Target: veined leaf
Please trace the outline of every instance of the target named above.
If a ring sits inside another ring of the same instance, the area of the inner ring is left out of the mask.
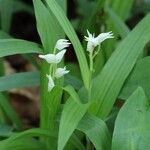
[[[149,68],[150,64],[150,57],[146,57],[142,59],[137,62],[135,66],[133,71],[132,71],[123,88],[119,96],[119,98],[123,99],[127,99],[137,88],[139,86],[143,88],[145,92],[147,97],[148,97],[149,100],[150,98],[150,66]]]
[[[64,106],[61,117],[60,122],[59,130],[58,145],[58,150],[63,150],[63,149],[65,145],[69,139],[73,132],[76,128],[79,122],[86,112],[89,106],[88,104],[84,104],[80,103],[79,99],[76,97],[78,97],[76,92],[72,89],[74,88],[67,88],[67,90],[65,89],[71,96],[71,98],[69,98]]]
[[[119,34],[122,38],[125,38],[130,31],[128,27],[127,26],[123,21],[111,8],[107,7],[107,9],[106,9],[109,14],[110,18],[114,24],[115,27]]]
[[[93,103],[90,108],[90,112],[91,112],[102,118],[104,118],[109,114],[118,95],[122,87],[124,82],[128,76],[135,64],[137,59],[142,51],[145,45],[150,39],[150,30],[149,26],[150,18],[150,14],[149,14],[136,26],[134,30],[130,32],[126,38],[121,42],[106,64],[101,72],[94,80],[92,90],[92,103]]]
[[[81,80],[74,76],[69,74],[68,74],[65,76],[64,83],[66,86],[69,85],[73,86],[76,90],[79,90],[82,86],[83,84]]]
[[[79,123],[77,129],[85,133],[90,140],[94,145],[96,149],[97,150],[110,150],[111,142],[111,140],[109,132],[107,127],[105,123],[105,122],[98,118],[92,115],[86,114]]]
[[[150,105],[148,100],[146,97],[142,88],[138,88],[125,103],[119,112],[119,113],[116,120],[115,125],[113,136],[112,145],[112,150],[133,150],[137,149],[142,150],[146,149],[150,147],[150,142],[149,144],[150,138],[150,125],[149,127],[150,121]]]
[[[38,69],[40,68],[38,64],[34,58],[35,57],[31,56],[31,54],[22,54],[24,58],[28,60],[30,62]],[[9,34],[5,32],[0,30],[0,39],[8,39],[12,38]],[[20,0],[20,2],[21,2],[21,1]]]
[[[11,75],[7,75],[2,77],[0,77],[0,92],[8,90],[15,88],[29,87],[39,85],[39,73],[37,72],[26,72],[24,73],[16,73]]]
[[[58,21],[56,19],[53,14],[49,12],[45,5],[43,4],[41,0],[33,0],[34,7],[35,11],[36,21],[37,19],[37,26],[38,32],[40,36],[44,49],[44,51],[48,53],[52,53],[56,42],[57,40],[64,37],[64,33],[59,25]]]
[[[11,144],[19,139],[23,138],[36,137],[46,136],[47,137],[55,137],[55,133],[51,134],[53,133],[50,133],[46,130],[38,128],[34,128],[36,129],[31,129],[21,132],[17,134],[15,134],[9,138],[5,140],[1,141],[0,142],[0,149],[4,150],[8,148],[7,147],[11,146]]]
[[[42,51],[42,50],[38,44],[31,42],[23,40],[15,39],[0,39],[0,57],[1,57],[17,54],[32,53],[41,53]]]
[[[42,142],[36,139],[32,138],[19,138],[21,139],[17,139],[16,141],[6,144],[5,145],[2,141],[0,144],[0,146],[1,150],[11,150],[9,149],[14,150],[42,150],[40,149],[46,150],[46,146],[45,143]],[[2,145],[4,144],[4,146]]]
[[[108,1],[109,3],[109,5],[113,10],[116,14],[119,14],[120,18],[124,20],[127,19],[127,18],[129,15],[134,2],[134,0],[128,0],[124,1],[116,0],[112,0]]]
[[[133,5],[134,0],[127,0],[123,1],[117,0],[108,0],[110,1],[106,1],[106,6],[108,7],[105,7],[107,12],[107,8],[110,7],[114,12],[115,13],[116,13],[121,20],[125,21],[129,15],[130,12]],[[110,41],[109,42],[105,47],[106,58],[108,59],[111,55],[114,50],[115,47],[117,43],[116,39],[114,39]],[[118,30],[116,30],[115,25],[116,27],[116,22],[114,25],[114,20],[113,22],[111,18],[108,18],[107,22],[106,20],[106,27],[108,31],[113,31],[113,34],[114,32],[116,36],[118,34]]]
[[[77,56],[81,72],[85,87],[88,89],[89,85],[89,79],[90,75],[88,66],[86,58],[81,44],[71,24],[65,15],[63,11],[60,6],[59,6],[55,0],[46,0],[46,1],[48,5],[48,6],[57,19],[63,29],[73,45],[74,48]]]

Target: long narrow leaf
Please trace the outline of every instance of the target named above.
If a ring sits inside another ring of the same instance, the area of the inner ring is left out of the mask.
[[[15,126],[17,128],[15,129],[21,130],[23,127],[23,125],[20,119],[10,104],[5,96],[1,93],[0,94],[0,105],[2,109],[6,115],[12,122]]]
[[[66,17],[63,11],[60,7],[55,0],[46,0],[47,3],[50,9],[53,13],[59,22],[65,32],[72,43],[76,53],[79,63],[82,76],[82,78],[84,82],[85,87],[88,88],[89,86],[89,76],[90,76],[87,62],[83,49],[80,42],[79,41],[79,40],[71,24],[69,21]]]
[[[60,27],[58,22],[52,13],[50,13],[46,7],[42,2],[41,0],[33,0],[34,7],[36,19],[37,21],[37,26],[38,32],[40,36],[44,49],[45,52],[50,52],[52,53],[56,42],[58,39],[63,38],[64,34],[61,29],[61,27]]]
[[[137,25],[133,31],[131,31],[129,35],[122,41],[109,60],[106,64],[102,71],[94,80],[93,86],[92,89],[92,97],[93,103],[91,107],[90,111],[100,117],[104,118],[109,114],[118,95],[122,87],[124,82],[128,76],[135,64],[138,57],[142,51],[145,45],[150,39],[150,30],[149,26],[150,18],[150,14],[149,14]]]
[[[58,146],[58,150],[63,150],[63,149],[65,145],[69,139],[73,132],[76,128],[79,122],[86,112],[89,106],[88,104],[81,104],[77,97],[78,97],[76,93],[71,87],[70,91],[69,88],[66,90],[72,97],[68,99],[63,109],[61,117],[59,129]]]
[[[0,42],[0,57],[1,57],[17,54],[32,53],[41,53],[42,51],[42,50],[38,44],[31,42],[23,40],[15,39],[1,39]]]
[[[109,14],[110,18],[114,24],[115,27],[119,34],[119,36],[120,34],[122,38],[125,38],[130,31],[128,27],[127,26],[123,21],[111,8],[107,7],[107,11]]]
[[[111,142],[111,140],[109,132],[107,127],[105,123],[100,119],[92,115],[86,114],[79,123],[77,129],[83,132],[84,132],[94,145],[96,149],[97,150],[110,150]]]
[[[7,75],[2,77],[0,77],[0,92],[8,90],[15,88],[19,88],[26,87],[36,86],[39,85],[39,73],[37,72],[26,72],[24,73],[16,73],[11,75]]]

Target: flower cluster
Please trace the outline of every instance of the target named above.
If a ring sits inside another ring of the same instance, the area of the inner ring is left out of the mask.
[[[111,32],[102,33],[100,34],[96,37],[95,38],[93,33],[92,35],[87,29],[88,37],[85,36],[85,40],[88,42],[87,45],[87,51],[91,52],[89,53],[93,53],[93,52],[96,46],[97,47],[99,44],[100,46],[102,42],[107,39],[114,38],[113,33]]]
[[[47,73],[46,77],[48,78],[48,91],[51,91],[54,87],[55,86],[54,79],[57,78],[57,79],[60,78],[66,74],[70,72],[67,69],[66,71],[66,67],[62,68],[57,68],[57,64],[60,63],[63,58],[65,53],[66,53],[66,49],[64,48],[70,47],[68,46],[72,43],[67,42],[69,41],[65,39],[61,39],[59,40],[58,40],[55,46],[54,52],[53,54],[39,55],[40,58],[45,60],[46,61],[50,64],[51,64],[50,69],[51,67],[49,75]],[[55,53],[56,49],[57,51],[61,51],[56,54]]]

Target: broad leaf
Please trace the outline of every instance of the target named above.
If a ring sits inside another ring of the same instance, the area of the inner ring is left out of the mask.
[[[127,99],[137,88],[139,86],[143,88],[147,97],[148,97],[149,100],[150,98],[150,66],[149,68],[150,64],[150,57],[145,57],[147,58],[144,58],[138,61],[134,69],[131,73],[131,74],[127,80],[119,96],[119,98],[123,99]]]
[[[113,136],[112,145],[112,150],[145,150],[150,147],[150,125],[149,127],[150,121],[150,105],[148,100],[146,97],[142,88],[138,88],[125,103],[119,112],[119,113],[116,120],[115,125]]]
[[[128,76],[135,64],[137,60],[145,45],[150,39],[150,30],[149,26],[150,18],[150,14],[149,14],[136,26],[134,30],[130,32],[126,38],[119,44],[117,48],[108,61],[101,72],[94,80],[92,90],[92,105],[90,108],[90,112],[91,112],[102,118],[104,118],[109,114],[118,95],[122,87],[124,82]]]

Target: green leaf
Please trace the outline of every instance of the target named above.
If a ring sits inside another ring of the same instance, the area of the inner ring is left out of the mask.
[[[19,88],[26,87],[36,86],[39,85],[39,73],[37,72],[25,72],[23,73],[16,73],[11,75],[7,75],[2,77],[0,77],[0,92],[8,90],[15,88]]]
[[[5,147],[1,147],[1,145],[4,143],[2,142],[0,146],[1,150],[11,150],[9,149],[14,150],[39,150],[43,149],[46,150],[46,146],[45,143],[43,143],[37,140],[38,139],[28,138],[20,138],[22,139],[18,139],[14,142],[12,142],[6,145]]]
[[[37,19],[37,26],[38,32],[40,36],[45,52],[50,52],[52,53],[56,42],[58,39],[63,38],[64,34],[62,31],[61,27],[60,27],[58,22],[52,13],[50,13],[46,7],[42,2],[41,0],[33,0],[34,7],[35,11],[36,21]]]
[[[143,88],[145,92],[147,97],[148,97],[149,100],[150,98],[150,91],[149,93],[150,87],[150,66],[149,68],[150,64],[150,57],[145,57],[147,58],[144,58],[138,61],[135,66],[133,71],[132,71],[123,88],[119,96],[119,98],[123,99],[127,99],[137,88],[139,86]]]
[[[23,40],[15,39],[1,39],[0,42],[0,57],[1,57],[17,54],[32,53],[41,53],[42,51],[42,50],[38,44],[31,42]]]
[[[4,39],[11,38],[11,36],[5,32],[1,30],[0,31],[0,39]]]
[[[70,93],[69,94],[74,100],[75,101],[78,103],[81,103],[79,96],[76,92],[74,88],[70,85],[67,86],[63,88],[66,92]]]
[[[122,87],[124,82],[128,76],[135,64],[146,43],[150,40],[150,30],[149,26],[150,18],[150,14],[149,14],[136,26],[134,30],[130,32],[126,38],[119,44],[117,48],[108,61],[101,72],[94,80],[92,90],[92,104],[90,108],[90,112],[91,112],[102,118],[105,118],[109,114],[118,95]]]
[[[22,122],[21,121],[16,113],[10,104],[5,96],[1,93],[0,94],[0,105],[2,109],[6,115],[12,122],[18,130],[21,130],[23,126]]]
[[[73,150],[76,148],[80,150],[86,150],[85,146],[84,146],[82,142],[81,144],[81,142],[75,134],[73,134],[70,139],[68,143],[69,145],[70,143],[74,146]],[[68,150],[70,150],[69,148]],[[66,144],[66,146],[67,146],[67,145]],[[65,148],[66,150],[66,147]]]
[[[147,149],[150,145],[149,141],[150,139],[150,125],[149,127],[150,121],[150,105],[148,100],[146,97],[142,88],[138,88],[125,103],[119,112],[116,120],[115,125],[113,136],[112,145],[112,150],[138,150],[136,149],[142,150]]]
[[[41,0],[33,0],[36,18],[38,31],[39,34],[44,48],[44,52],[47,53],[51,52],[51,54],[53,50],[57,40],[60,38],[64,38],[64,33],[56,21],[56,20],[52,13],[49,12],[47,8],[42,2]],[[48,81],[46,77],[45,76],[49,71],[49,64],[48,64],[44,62],[42,63],[41,72],[41,115],[40,121],[41,123],[41,127],[46,129],[53,126],[56,123],[51,121],[57,118],[53,118],[56,114],[56,108],[58,108],[60,103],[60,98],[62,94],[62,90],[54,90],[50,92],[48,92],[47,87]],[[62,7],[65,7],[66,1],[64,0],[59,0],[59,4],[60,3]],[[51,119],[47,120],[49,114],[50,116]],[[48,142],[49,144],[53,143],[52,144],[55,142]],[[52,99],[54,96],[54,100]],[[49,108],[47,107],[48,105],[49,107]],[[52,122],[51,123],[51,124],[48,123]],[[57,92],[57,96],[56,94]]]
[[[134,2],[134,0],[128,0],[124,1],[116,0],[109,0],[109,5],[113,10],[116,14],[119,14],[120,18],[124,20],[127,19],[127,18],[129,15]]]
[[[33,15],[34,13],[32,6],[30,6],[30,5],[25,3],[25,2],[18,0],[13,0],[13,5],[16,7],[13,7],[13,12],[16,13],[20,11],[24,11],[29,13]]]
[[[71,24],[65,15],[63,11],[60,6],[59,6],[55,0],[46,0],[46,1],[48,5],[48,6],[57,19],[59,23],[67,35],[71,42],[75,50],[78,60],[82,76],[82,78],[84,82],[85,87],[88,88],[89,86],[89,79],[90,75],[88,66],[86,58],[81,44]]]
[[[12,135],[12,133],[13,127],[9,126],[5,124],[0,124],[0,137],[8,137]]]
[[[105,123],[105,122],[98,118],[92,115],[88,114],[86,114],[79,123],[77,129],[85,133],[90,140],[94,145],[96,149],[97,150],[110,150],[111,142],[111,140],[109,132],[107,127]]]
[[[55,133],[51,134],[53,133],[50,133],[46,130],[38,128],[34,128],[36,129],[31,129],[15,134],[9,138],[0,142],[0,149],[4,150],[8,148],[10,146],[11,148],[11,144],[17,142],[17,140],[21,139],[22,138],[37,137],[42,137],[40,136],[49,137],[55,137]]]
[[[68,87],[68,89],[64,89],[71,95],[71,98],[69,98],[64,106],[61,117],[60,122],[59,130],[58,145],[58,150],[63,150],[63,149],[73,132],[76,128],[79,122],[86,112],[89,106],[88,104],[81,104],[78,97],[76,92],[71,88]]]
[[[3,30],[7,32],[9,32],[11,25],[12,16],[13,10],[13,0],[9,1],[11,0],[4,0],[0,1],[0,17],[1,21],[0,19],[2,31]]]
[[[115,27],[121,37],[124,38],[127,36],[130,31],[128,27],[127,26],[123,21],[111,8],[107,7],[107,9],[106,9],[110,17],[110,18],[114,24]]]
[[[50,97],[46,97],[47,99],[46,103],[46,107],[47,107],[49,111],[46,113],[48,113],[47,115],[49,119],[48,118],[47,124],[47,128],[51,131],[53,131],[55,129],[56,125],[56,121],[57,115],[60,105],[61,101],[61,96],[63,95],[59,94],[62,92],[62,88],[58,86],[55,86],[53,90],[52,89]]]
[[[106,5],[104,6],[108,6],[104,8],[106,8],[106,12],[107,11],[107,7],[109,7],[115,12],[113,13],[116,13],[121,20],[125,21],[128,17],[131,11],[131,9],[133,5],[134,0],[127,0],[123,1],[117,0],[108,0],[110,1],[106,1]],[[114,50],[114,49],[116,46],[117,42],[117,38],[115,39],[114,39],[110,41],[109,42],[105,47],[106,58],[108,59],[111,55]],[[111,16],[112,17],[110,14],[111,17],[108,16],[109,17],[107,21],[106,19],[106,27],[107,31],[113,31],[113,34],[114,32],[117,37],[118,31],[117,29],[116,31],[116,22],[115,25],[113,20],[112,22]]]
[[[72,75],[68,74],[66,75],[65,76],[64,84],[67,85],[65,86],[69,85],[73,86],[76,90],[79,90],[83,85],[82,81],[80,80],[76,77]]]
[[[33,56],[30,55],[32,54],[23,54],[21,55],[31,63],[38,69],[40,68],[38,64]],[[10,36],[10,35],[5,32],[0,30],[0,38],[5,39],[13,38]]]

